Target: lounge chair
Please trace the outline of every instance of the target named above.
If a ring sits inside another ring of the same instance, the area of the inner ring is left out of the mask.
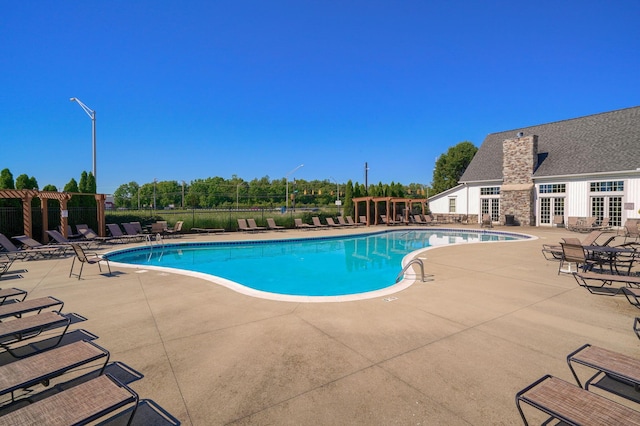
[[[105,242],[109,242],[115,238],[111,237],[101,237],[96,233],[92,229],[85,225],[81,228],[82,225],[78,225],[78,230],[85,240],[95,242],[96,244],[100,244]]]
[[[315,226],[302,222],[302,219],[298,218],[295,218],[294,221],[295,227],[299,229],[304,229],[306,230],[311,229],[315,229]]]
[[[176,237],[180,236],[180,235],[182,231],[183,221],[177,221],[173,228],[167,228],[165,231],[166,235]]]
[[[355,226],[355,222],[354,224],[347,223],[344,218],[343,216],[337,216],[337,220],[339,225],[344,226]]]
[[[314,216],[312,219],[313,225],[317,228],[321,228],[328,227],[328,225],[324,224],[322,224],[319,218],[320,217]]]
[[[66,252],[69,247],[68,245],[55,245],[53,244],[45,245],[25,235],[21,235],[12,237],[22,244],[26,251],[33,255],[35,254],[43,257],[60,256],[64,256]]]
[[[72,229],[71,225],[67,225],[66,227],[67,231],[67,237],[65,238],[72,239],[78,239],[82,237],[82,236],[79,232],[74,234],[72,231]],[[60,224],[58,227],[58,232],[59,230],[60,234],[63,234],[62,226]]]
[[[73,259],[70,271],[69,278],[73,275],[77,275],[79,281],[80,280],[83,269],[85,263],[88,264],[98,264],[100,272],[102,272],[100,262],[106,262],[109,272],[109,276],[111,273],[108,257],[100,256],[96,253],[85,253],[82,247],[78,244],[73,243],[72,247],[75,253],[75,257]],[[80,263],[80,269],[78,274],[73,274],[73,270],[76,258]]]
[[[394,225],[398,224],[391,218],[386,215],[380,215],[380,217],[382,221],[382,223],[389,225]]]
[[[200,233],[208,233],[206,234],[213,233],[218,233],[225,232],[225,229],[223,228],[203,228],[195,227],[190,229],[192,231]]]
[[[20,302],[0,305],[0,320],[12,317],[21,317],[26,314],[35,313],[39,314],[41,312],[46,309],[57,307],[56,311],[61,311],[64,305],[64,302],[51,296],[27,300]]]
[[[34,253],[29,253],[28,250],[21,249],[14,245],[5,235],[0,233],[0,246],[6,251],[0,252],[6,260],[5,264],[6,263],[12,262],[17,259],[20,259],[24,260],[31,257]]]
[[[635,317],[633,325],[633,329],[637,337],[640,339],[640,317]]]
[[[484,227],[493,228],[493,224],[491,215],[489,214],[483,214],[481,222],[481,227]]]
[[[267,229],[266,227],[262,227],[257,225],[255,219],[251,218],[248,218],[247,221],[248,227],[255,231],[263,231]]]
[[[553,225],[555,225],[557,227],[564,227],[564,216],[560,215],[555,215],[553,218]]]
[[[589,344],[585,344],[567,356],[567,363],[578,385],[587,391],[592,386],[611,392],[635,402],[639,402],[640,395],[637,390],[637,386],[640,386],[640,360],[623,354]],[[576,364],[595,370],[595,374],[582,383],[575,369]]]
[[[333,218],[329,217],[327,217],[326,219],[328,227],[342,227],[343,225],[334,222]]]
[[[13,263],[16,259],[16,256],[12,256],[12,255],[8,253],[4,253],[0,252],[0,257],[1,255],[4,259],[5,260],[0,260],[0,277],[9,271]]]
[[[640,309],[640,289],[638,288],[622,287],[621,290],[629,302],[631,304],[636,307]]]
[[[82,245],[84,247],[89,248],[93,243],[93,241],[72,241],[62,235],[59,231],[55,230],[47,230],[46,232],[50,238],[54,240],[57,245],[69,245],[75,243]]]
[[[266,219],[267,223],[267,226],[269,230],[274,230],[278,231],[286,229],[284,228],[286,227],[282,226],[276,224],[274,219],[272,218],[268,218]]]
[[[562,273],[570,273],[577,272],[577,268],[581,265],[585,272],[592,269],[593,265],[598,262],[588,258],[582,245],[578,244],[566,243],[561,243],[563,253],[559,263],[558,274]],[[576,264],[576,270],[573,270],[572,264]]]
[[[144,241],[147,237],[148,236],[142,233],[143,232],[138,232],[138,230],[136,226],[131,223],[122,223],[122,225],[124,229],[127,236],[135,237],[140,241]]]
[[[255,229],[248,225],[247,219],[239,218],[237,219],[238,227],[238,231],[247,232],[254,232],[258,230],[256,229]]]
[[[574,385],[550,375],[546,375],[516,394],[516,406],[525,425],[529,425],[520,404],[525,403],[551,416],[549,420],[542,424],[551,424],[551,419],[557,419],[565,424],[577,425],[610,424],[640,425],[640,412]]]
[[[640,277],[636,276],[629,276],[613,274],[599,273],[588,271],[578,271],[573,273],[573,275],[579,285],[586,288],[591,294],[608,295],[617,295],[624,291],[620,288],[604,288],[606,284],[610,286],[614,283],[640,286]],[[598,285],[592,283],[600,283]]]
[[[564,242],[567,243],[579,244],[583,246],[608,246],[610,242],[614,240],[617,237],[615,235],[611,236],[604,242],[600,244],[596,243],[597,239],[604,233],[599,230],[594,230],[581,241],[574,237],[563,238]],[[562,248],[560,244],[543,244],[542,252],[547,260],[559,260],[562,256]]]
[[[32,350],[27,351],[21,350],[26,346],[30,345],[32,340],[36,338],[44,332],[58,328],[63,328],[58,337],[45,347],[38,347],[36,352],[49,349],[58,346],[68,329],[70,322],[70,318],[63,315],[58,312],[52,311],[16,319],[9,321],[0,322],[0,346],[15,358],[20,358],[31,355],[35,352]]]
[[[627,219],[623,227],[619,232],[619,234],[625,236],[625,244],[627,241],[627,239],[634,239],[636,242],[640,237],[640,219]]]
[[[359,222],[356,223],[358,225],[366,226],[368,222],[367,217],[367,216],[362,215],[360,216],[359,217]],[[351,216],[347,216],[346,219],[348,223],[354,222],[355,223],[351,218]]]
[[[105,374],[28,405],[4,415],[0,419],[4,424],[27,424],[42,425],[59,424],[63,425],[78,424],[84,424],[105,418],[123,407],[132,406],[127,425],[131,424],[137,409],[139,398],[135,392],[108,374]],[[121,414],[126,414],[129,409]]]
[[[580,218],[579,217],[569,216],[566,225],[566,229],[568,229],[570,231],[575,231],[579,224],[580,220]]]
[[[106,224],[107,227],[110,233],[113,240],[118,240],[121,242],[127,242],[140,241],[140,237],[136,235],[125,235],[122,231],[118,224]]]
[[[30,388],[41,383],[47,383],[52,379],[60,376],[69,371],[97,361],[103,362],[98,374],[103,372],[109,359],[109,352],[105,349],[90,341],[83,340],[49,350],[0,366],[0,395],[11,393],[21,389]],[[0,420],[5,421],[2,416]]]
[[[4,303],[8,298],[12,298],[12,300],[16,300],[20,302],[25,300],[28,294],[25,290],[14,288],[6,288],[4,289],[0,289],[0,305],[4,304]],[[19,300],[15,298],[20,298]]]

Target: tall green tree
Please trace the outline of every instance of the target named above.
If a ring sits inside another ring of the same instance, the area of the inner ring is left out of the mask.
[[[0,172],[0,189],[15,189],[14,179],[12,174],[8,168],[6,168],[1,171]]]
[[[36,179],[25,174],[20,174],[16,179],[15,185],[16,189],[22,190],[23,189],[38,189],[38,184]]]
[[[121,207],[133,209],[138,207],[138,192],[140,188],[137,182],[133,181],[128,183],[121,185],[115,190],[113,194],[114,200],[116,207]]]
[[[464,141],[448,149],[447,153],[442,155],[437,159],[435,168],[433,174],[433,182],[432,187],[434,194],[439,193],[456,186],[460,178],[473,158],[478,149],[470,142]]]

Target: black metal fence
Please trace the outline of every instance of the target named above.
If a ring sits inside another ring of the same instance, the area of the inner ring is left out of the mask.
[[[14,236],[25,234],[23,219],[23,211],[21,207],[0,207],[0,233],[10,238]],[[68,223],[71,225],[82,224],[86,224],[93,229],[97,229],[97,212],[95,207],[68,207]],[[31,223],[32,221],[32,235],[34,239],[41,241],[44,230],[42,212],[40,209],[34,208],[32,211]],[[48,213],[47,230],[58,229],[61,222],[59,206],[48,206]]]

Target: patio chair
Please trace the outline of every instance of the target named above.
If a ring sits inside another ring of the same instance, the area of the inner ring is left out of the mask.
[[[0,366],[0,376],[2,380],[0,384],[0,395],[12,393],[21,389],[31,388],[42,383],[46,384],[52,379],[61,376],[67,372],[98,361],[103,363],[99,371],[100,376],[103,372],[109,359],[109,352],[105,349],[90,341],[82,340],[52,349]],[[4,423],[5,417],[0,417]]]
[[[27,296],[27,291],[21,289],[15,288],[6,288],[4,289],[0,289],[0,305],[4,304],[4,303],[8,298],[12,298],[11,300],[15,302],[16,301],[22,302]],[[19,297],[21,299],[15,299]]]
[[[129,415],[127,425],[131,424],[137,409],[139,398],[137,394],[127,386],[123,384],[109,374],[105,374],[62,391],[46,398],[25,406],[2,416],[1,420],[6,424],[36,424],[40,425],[59,424],[85,424],[102,419],[123,408],[132,405],[132,409],[127,408],[121,415]]]
[[[266,219],[267,223],[267,227],[269,230],[273,230],[280,231],[285,229],[285,227],[276,224],[274,219],[272,218],[268,218]]]
[[[9,321],[0,322],[0,346],[10,354],[13,358],[21,358],[35,354],[33,349],[35,346],[35,353],[50,349],[59,345],[67,331],[70,324],[70,318],[57,312],[53,311],[16,319]],[[53,339],[45,347],[32,345],[32,341],[43,333],[58,328],[63,328],[57,337]],[[32,349],[25,352],[24,348],[28,346]]]
[[[326,219],[328,227],[342,227],[342,225],[338,223],[335,223],[334,219],[330,217],[327,217]]]
[[[564,216],[560,215],[554,215],[553,220],[553,225],[557,227],[564,227]]]
[[[578,385],[587,391],[592,386],[612,393],[635,402],[640,402],[637,385],[640,385],[640,360],[624,354],[589,344],[585,344],[567,356],[567,363]],[[573,365],[580,365],[596,372],[582,383]]]
[[[295,218],[294,221],[295,227],[299,229],[309,230],[310,229],[315,229],[315,226],[302,222],[302,219],[298,218]]]
[[[118,224],[108,224],[106,225],[113,240],[117,240],[121,242],[127,242],[138,241],[141,239],[135,235],[125,235],[122,231]]]
[[[78,226],[78,230],[85,240],[89,241],[93,241],[97,244],[99,244],[112,241],[115,238],[111,237],[101,237],[95,233],[92,229],[85,225],[81,229],[80,225],[76,225]]]
[[[380,215],[380,216],[382,223],[389,225],[394,225],[398,223],[391,218],[386,215]]]
[[[238,231],[247,232],[252,232],[256,230],[254,229],[248,225],[247,219],[242,218],[238,218],[237,220],[238,226]]]
[[[79,281],[80,280],[83,269],[85,263],[88,264],[98,264],[100,272],[102,272],[100,262],[106,262],[109,271],[109,275],[111,275],[111,272],[108,258],[104,256],[100,256],[96,253],[85,253],[83,249],[79,244],[74,243],[71,245],[75,253],[75,257],[73,259],[70,271],[69,277],[77,274],[73,274],[73,270],[76,259],[80,262],[80,269],[77,275]]]
[[[0,305],[0,320],[12,317],[21,317],[27,314],[35,313],[39,315],[43,310],[55,307],[57,311],[61,311],[64,305],[64,302],[54,297],[48,296],[39,298],[25,300],[21,302]]]
[[[579,224],[580,220],[580,218],[579,217],[571,216],[569,216],[566,225],[566,229],[568,229],[570,231],[575,231]]]
[[[563,253],[559,263],[558,274],[562,273],[570,273],[577,272],[577,270],[582,264],[582,267],[585,272],[592,269],[594,263],[588,259],[583,247],[581,244],[565,243],[564,241],[561,245]],[[572,265],[576,264],[576,269],[574,272]]]
[[[338,216],[337,219],[339,225],[344,226],[355,226],[355,223],[351,224],[346,222],[344,217],[342,216]]]
[[[69,245],[73,243],[79,244],[88,249],[93,243],[92,241],[72,241],[62,235],[59,231],[55,230],[47,230],[46,232],[50,238],[54,240],[56,244],[61,245]]]
[[[138,232],[137,227],[131,223],[122,223],[122,225],[124,229],[127,236],[135,237],[136,238],[140,241],[142,241],[146,239],[147,235],[143,234],[142,232]]]
[[[20,235],[12,237],[22,244],[26,251],[32,254],[42,255],[42,257],[58,256],[62,256],[66,255],[67,250],[69,247],[69,245],[60,245],[50,244],[46,245],[41,243],[37,241],[32,238],[25,235]]]
[[[67,231],[67,238],[70,239],[78,239],[82,237],[82,236],[79,232],[74,234],[72,231],[72,229],[71,225],[67,225],[66,227]],[[59,230],[60,234],[63,234],[62,227],[60,224],[58,227],[58,232]]]
[[[313,225],[317,228],[321,228],[328,227],[328,225],[324,224],[322,224],[319,218],[320,217],[314,216],[312,219]]]
[[[0,233],[0,247],[5,250],[1,253],[7,260],[6,264],[10,261],[12,262],[17,259],[25,260],[28,258],[32,258],[32,256],[36,254],[30,250],[24,249],[19,248],[12,243],[5,235]]]
[[[593,230],[597,221],[597,217],[596,217],[591,216],[586,218],[581,221],[575,226],[573,230],[579,232],[589,232]]]
[[[359,221],[355,224],[359,225],[362,224],[362,226],[368,225],[367,224],[367,216],[362,215],[360,216],[359,217]],[[354,220],[349,218],[351,218],[351,216],[347,216],[346,219],[348,223],[354,222],[352,221]]]
[[[613,283],[640,286],[640,276],[630,276],[614,274],[600,273],[589,271],[585,271],[583,272],[575,272],[573,275],[579,285],[586,288],[591,294],[610,295],[616,295],[622,292],[622,288],[608,289],[604,289],[605,285],[613,286]],[[599,285],[589,284],[592,282],[600,283]]]
[[[255,219],[251,218],[248,218],[247,221],[248,227],[255,231],[263,231],[267,229],[266,227],[262,227],[257,225]]]
[[[627,219],[623,227],[619,232],[619,235],[623,235],[625,238],[625,244],[627,241],[627,239],[632,239],[636,242],[640,237],[640,219]]]
[[[529,425],[520,404],[525,403],[551,416],[551,418],[542,424],[552,424],[551,419],[557,419],[563,424],[581,425],[598,424],[640,424],[640,412],[569,383],[563,380],[550,375],[545,375],[516,394],[516,405],[519,413],[525,425]]]
[[[177,237],[181,234],[184,221],[177,221],[173,228],[167,228],[165,231],[166,235],[169,236]]]
[[[484,227],[493,228],[492,218],[490,214],[483,214],[481,222],[481,227]]]

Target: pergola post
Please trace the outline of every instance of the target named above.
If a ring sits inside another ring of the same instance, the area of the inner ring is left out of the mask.
[[[42,226],[42,241],[47,242],[48,242],[48,235],[46,231],[48,227],[48,199],[47,199],[43,197],[39,197],[40,201],[43,228]]]
[[[24,232],[28,237],[32,237],[32,211],[31,204],[32,196],[29,192],[25,192],[22,198],[23,218]]]
[[[106,230],[105,210],[106,194],[96,194],[95,197],[97,205],[97,217],[98,229],[97,231],[99,236],[104,237],[106,234],[105,230]]]
[[[58,201],[60,202],[60,221],[61,231],[64,237],[68,239],[68,203],[67,205],[68,199],[66,198],[62,198]]]

